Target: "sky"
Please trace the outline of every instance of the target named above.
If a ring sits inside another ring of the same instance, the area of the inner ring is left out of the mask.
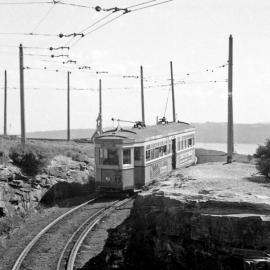
[[[172,61],[175,81],[175,91],[177,119],[186,122],[227,122],[227,68],[229,35],[233,34],[234,50],[233,89],[234,117],[235,123],[259,123],[270,122],[268,107],[270,96],[270,19],[269,15],[270,4],[269,0],[177,0],[125,14],[82,38],[57,38],[58,33],[68,34],[77,33],[111,13],[107,11],[97,12],[93,7],[99,6],[105,9],[116,7],[123,8],[145,2],[148,0],[62,0],[63,2],[91,6],[87,8],[68,5],[47,3],[41,4],[25,4],[30,0],[0,0],[0,129],[3,129],[4,91],[4,69],[8,74],[8,134],[20,133],[19,65],[18,48],[20,43],[24,45],[26,131],[61,130],[67,127],[67,71],[71,70],[71,129],[95,128],[98,111],[98,83],[102,79],[103,121],[105,126],[112,126],[111,117],[132,121],[141,120],[140,78],[123,78],[123,76],[139,76],[141,64],[144,70],[145,106],[146,124],[154,124],[157,116],[161,117],[165,114],[170,121],[172,117],[171,90],[169,85],[170,71],[170,61]],[[88,30],[90,31],[123,13],[117,12]],[[71,46],[70,50],[49,51],[48,47],[58,47],[66,45]],[[56,36],[14,35],[6,33],[28,33],[51,34]],[[68,54],[70,58],[64,57],[48,57],[52,55]],[[77,64],[61,64],[68,60],[76,60]],[[79,70],[78,66],[90,66],[91,70]],[[157,0],[145,5],[151,5],[165,0]],[[5,4],[19,2],[24,4]]]

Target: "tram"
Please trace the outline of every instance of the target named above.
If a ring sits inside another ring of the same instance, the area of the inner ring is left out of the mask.
[[[166,174],[175,169],[188,166],[196,163],[195,148],[195,128],[188,123],[182,122],[172,122],[160,121],[158,124],[150,126],[136,125],[132,128],[126,129],[118,127],[117,129],[105,131],[100,135],[95,138],[95,153],[96,175],[96,186],[102,192],[111,192],[132,191],[148,184],[159,175]]]

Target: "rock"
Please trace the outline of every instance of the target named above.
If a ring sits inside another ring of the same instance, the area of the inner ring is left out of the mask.
[[[151,194],[144,194],[137,197],[130,217],[123,223],[115,229],[109,231],[109,236],[102,253],[88,262],[82,269],[96,270],[101,269],[109,270],[116,269],[122,270],[129,269],[141,269],[170,270],[174,269],[193,270],[224,270],[255,270],[270,269],[270,218],[266,218],[269,214],[263,215],[254,213],[241,214],[216,214],[216,210],[212,211],[215,207],[222,209],[228,206],[225,202],[212,202],[207,209],[208,213],[206,215],[205,202],[174,199],[156,190]]]
[[[24,186],[24,181],[22,180],[12,180],[12,182],[8,182],[10,183],[8,184],[14,188],[20,188]]]

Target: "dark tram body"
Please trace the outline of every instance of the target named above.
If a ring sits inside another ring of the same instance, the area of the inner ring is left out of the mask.
[[[112,131],[107,131],[95,138],[96,185],[102,191],[130,191],[141,187],[148,184],[152,180],[159,175],[167,173],[174,169],[188,166],[196,162],[194,143],[195,145],[195,128],[187,123],[177,122],[165,123],[140,128],[136,127],[129,129],[119,129]]]

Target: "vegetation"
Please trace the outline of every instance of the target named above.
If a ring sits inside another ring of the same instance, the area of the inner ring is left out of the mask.
[[[89,159],[94,157],[94,152],[93,145],[88,143],[82,144],[74,142],[59,141],[33,140],[27,140],[28,144],[29,144],[35,148],[46,150],[50,157],[54,158],[52,157],[59,155],[70,157],[72,160],[81,162],[83,161],[87,163]],[[17,137],[11,136],[5,138],[0,136],[0,164],[6,163],[10,160],[9,156],[10,150],[16,148],[20,143]]]
[[[254,156],[256,159],[256,167],[260,173],[269,178],[270,178],[270,139],[268,139],[265,144],[266,145],[261,145],[258,147]]]
[[[28,144],[24,145],[18,144],[14,146],[12,146],[9,150],[9,156],[15,165],[16,165],[22,169],[25,174],[30,175],[35,175],[40,172],[41,172],[44,167],[47,166],[52,156],[50,152],[46,148],[32,144]]]

